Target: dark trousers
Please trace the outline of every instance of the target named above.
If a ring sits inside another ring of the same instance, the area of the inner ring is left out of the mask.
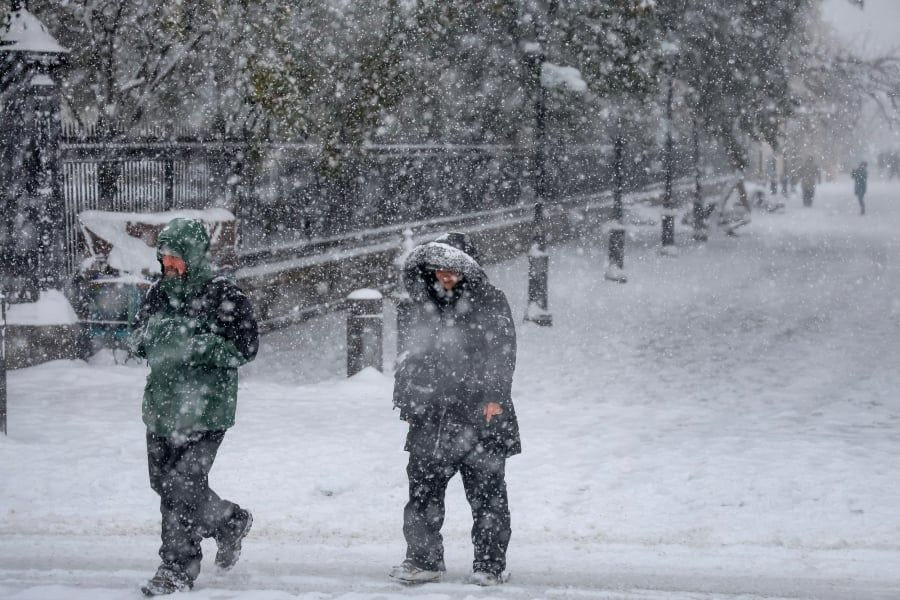
[[[501,574],[506,568],[506,553],[511,533],[510,518],[505,480],[505,458],[482,452],[473,451],[457,464],[436,462],[431,458],[410,454],[407,470],[409,482],[409,500],[404,510],[404,533],[407,544],[406,558],[412,560],[418,567],[433,570],[444,570],[443,541],[440,531],[445,515],[445,491],[450,480],[458,470],[461,475],[467,499],[471,507],[473,517],[472,538],[474,549],[473,570]]]
[[[811,206],[812,204],[815,192],[815,188],[813,187],[802,186],[802,197],[804,206]]]
[[[202,555],[200,542],[203,538],[215,537],[216,531],[226,523],[238,506],[220,498],[208,485],[208,475],[226,431],[199,432],[186,437],[161,437],[147,432],[147,449],[151,488],[161,497],[160,508],[162,519],[160,557],[164,563],[182,571],[193,580],[199,572]]]
[[[865,214],[864,194],[856,194],[860,208],[860,210],[861,214]]]

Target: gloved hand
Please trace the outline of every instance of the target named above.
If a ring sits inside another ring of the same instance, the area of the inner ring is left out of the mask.
[[[182,365],[189,361],[190,355],[190,340],[196,327],[196,321],[180,315],[167,315],[158,313],[150,317],[142,336],[142,341],[144,352],[152,368],[168,365]]]
[[[247,359],[239,352],[234,344],[218,334],[207,333],[192,336],[187,344],[187,363],[193,366],[209,366],[221,368],[236,368],[246,363]]]

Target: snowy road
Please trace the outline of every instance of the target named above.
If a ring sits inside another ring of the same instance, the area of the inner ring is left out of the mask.
[[[679,229],[680,257],[667,259],[656,254],[657,227],[638,228],[626,251],[627,285],[605,283],[602,245],[554,248],[551,259],[552,328],[519,327],[520,353],[514,389],[525,451],[507,465],[514,533],[508,558],[513,581],[500,589],[484,590],[461,583],[471,562],[470,520],[459,480],[450,484],[445,532],[449,573],[446,582],[422,588],[397,588],[384,575],[402,557],[401,513],[405,495],[403,425],[390,410],[391,379],[371,371],[344,381],[341,320],[333,315],[267,337],[259,359],[243,371],[237,425],[226,437],[211,477],[215,489],[252,509],[257,519],[240,564],[226,576],[205,565],[191,598],[220,599],[577,598],[672,600],[735,598],[900,599],[900,370],[900,185],[872,183],[866,217],[858,216],[849,181],[826,185],[810,210],[792,198],[785,214],[758,214],[736,239],[715,231],[706,246],[693,245]],[[103,354],[90,363],[58,362],[10,373],[10,436],[0,442],[0,598],[129,598],[156,567],[158,503],[147,482],[140,407],[144,367],[115,365]],[[515,313],[524,314],[526,262],[520,259],[489,268],[492,279],[509,294]]]

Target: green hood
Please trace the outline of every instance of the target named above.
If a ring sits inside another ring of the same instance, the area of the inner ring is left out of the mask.
[[[194,219],[174,218],[160,232],[157,244],[157,257],[161,265],[163,250],[167,249],[179,255],[187,265],[187,272],[184,278],[163,279],[160,285],[170,298],[182,301],[198,293],[213,276],[212,268],[209,263],[208,254],[210,240],[205,228],[201,222]]]

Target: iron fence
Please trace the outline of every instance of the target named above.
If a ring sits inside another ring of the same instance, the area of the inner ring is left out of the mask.
[[[153,131],[131,140],[105,141],[64,127],[61,149],[68,274],[74,274],[79,262],[77,214],[86,209],[141,213],[177,209],[229,208],[240,221],[242,251],[387,226],[511,206],[534,200],[533,175],[536,171],[531,147],[487,145],[423,144],[368,146],[325,159],[319,147],[300,143],[251,144],[236,140],[217,140],[182,133],[166,138]],[[609,189],[612,176],[609,145],[549,146],[543,171],[546,203]],[[627,187],[634,189],[662,180],[658,155],[641,151],[628,160]]]

